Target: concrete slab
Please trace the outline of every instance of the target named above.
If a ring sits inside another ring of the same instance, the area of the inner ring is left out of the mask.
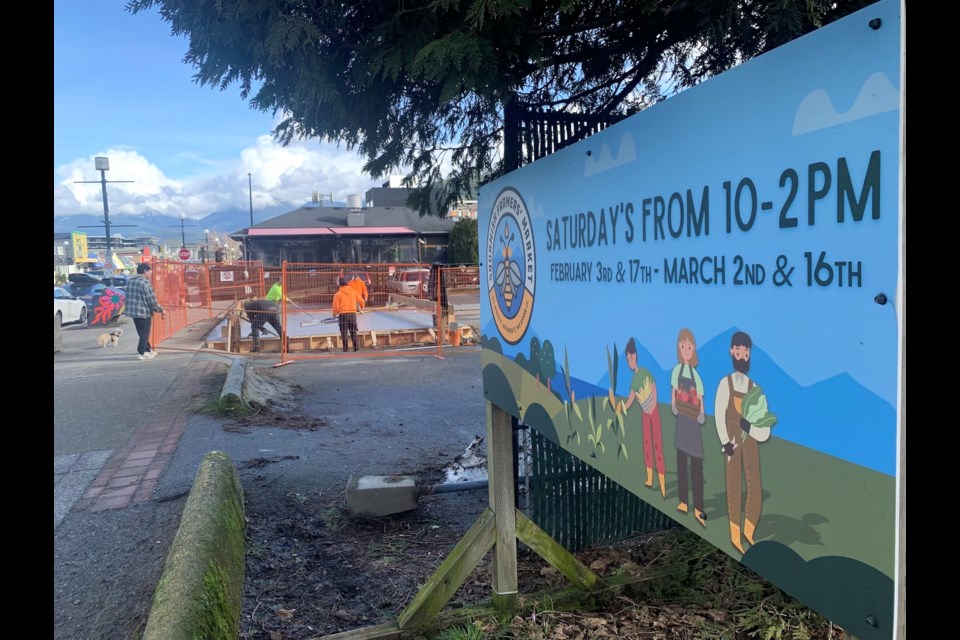
[[[414,478],[410,476],[363,476],[351,475],[346,490],[346,504],[349,517],[380,517],[416,509],[418,505],[419,492]]]

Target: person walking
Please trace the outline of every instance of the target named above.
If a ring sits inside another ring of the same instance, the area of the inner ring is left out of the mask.
[[[152,325],[152,313],[161,313],[161,318],[165,318],[165,311],[158,301],[153,286],[145,274],[152,269],[149,263],[139,263],[136,268],[136,275],[130,279],[125,289],[125,312],[133,321],[139,338],[137,350],[139,360],[153,359],[156,354],[149,342]]]
[[[365,303],[356,290],[349,285],[348,281],[344,276],[338,280],[339,289],[333,297],[332,315],[338,319],[343,351],[348,352],[348,336],[352,341],[354,352],[359,350],[358,336],[357,313],[364,308]]]

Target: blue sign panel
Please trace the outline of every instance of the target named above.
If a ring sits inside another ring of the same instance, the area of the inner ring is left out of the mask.
[[[482,344],[486,397],[860,638],[892,638],[895,622],[902,324],[902,71],[901,4],[891,0],[873,5],[661,103],[481,188],[478,210],[482,261]]]

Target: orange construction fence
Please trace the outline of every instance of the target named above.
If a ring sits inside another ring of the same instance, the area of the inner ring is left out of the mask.
[[[261,353],[277,353],[283,363],[300,359],[384,355],[400,349],[443,357],[443,349],[471,343],[479,339],[479,267],[397,263],[376,265],[284,262],[280,267],[266,267],[258,262],[196,264],[154,259],[150,275],[160,303],[167,312],[165,320],[154,318],[151,340],[155,346],[190,324],[203,320],[222,318],[207,341],[208,347],[234,353],[250,353],[257,347]],[[245,300],[265,297],[272,286],[279,282],[283,292],[278,317],[285,338],[282,342],[269,322],[255,345],[249,318],[242,308]],[[365,303],[355,316],[357,329],[356,345],[348,325],[341,330],[340,320],[333,317],[332,306],[342,278],[364,293]]]
[[[158,345],[183,328],[198,321],[212,319],[233,306],[236,301],[264,294],[264,266],[259,262],[215,263],[187,263],[173,260],[153,259],[148,273],[160,304],[166,312],[165,320],[155,315],[151,330],[151,344]]]

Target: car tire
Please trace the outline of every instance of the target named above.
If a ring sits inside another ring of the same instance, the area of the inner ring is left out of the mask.
[[[85,324],[87,321],[87,310],[85,305],[81,310],[79,317],[79,324]]]
[[[60,351],[62,347],[62,316],[59,312],[54,315],[54,354]]]

